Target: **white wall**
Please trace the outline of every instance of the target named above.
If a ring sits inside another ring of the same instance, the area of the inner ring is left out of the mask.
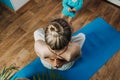
[[[119,6],[120,6],[120,0],[106,0],[108,1]]]
[[[31,0],[10,0],[15,11],[17,11],[19,9],[29,1]]]

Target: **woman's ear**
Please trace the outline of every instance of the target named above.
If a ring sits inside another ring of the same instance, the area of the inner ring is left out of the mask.
[[[14,80],[29,80],[31,79],[25,78],[17,78]]]

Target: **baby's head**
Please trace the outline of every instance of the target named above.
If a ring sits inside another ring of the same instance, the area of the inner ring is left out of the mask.
[[[51,49],[56,50],[60,50],[65,48],[69,43],[71,39],[71,33],[72,35],[70,26],[66,20],[59,18],[57,19],[55,19],[52,21],[51,22],[47,27],[45,30],[45,40],[46,44],[50,46]]]

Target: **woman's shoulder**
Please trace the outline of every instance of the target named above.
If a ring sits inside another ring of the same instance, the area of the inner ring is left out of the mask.
[[[44,42],[46,41],[41,40],[37,40],[36,42],[35,40],[35,49],[41,54],[42,54],[43,57],[47,57],[51,55],[51,53],[48,48],[48,45]]]
[[[80,46],[79,44],[75,42],[71,42],[70,44],[69,42],[69,46],[68,44],[69,48],[73,48],[77,49],[81,47]]]
[[[80,53],[80,45],[78,43],[74,42],[70,43],[69,46],[68,51],[71,52],[71,55],[78,55],[76,54]]]
[[[34,45],[35,49],[40,50],[38,51],[42,50],[42,47],[43,49],[46,45],[46,44],[43,40],[39,40],[35,41]]]

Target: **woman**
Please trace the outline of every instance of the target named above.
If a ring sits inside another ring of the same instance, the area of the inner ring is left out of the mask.
[[[75,60],[76,60],[81,56],[81,52],[80,50],[85,40],[85,35],[82,33],[81,33],[76,36],[71,38],[72,33],[71,30],[70,26],[67,21],[64,20],[64,19],[58,18],[60,19],[56,19],[52,21],[51,22],[46,28],[45,31],[41,28],[35,31],[34,34],[35,44],[34,46],[36,54],[40,57],[42,63],[46,68],[51,69],[66,70],[70,68],[74,64]]]

